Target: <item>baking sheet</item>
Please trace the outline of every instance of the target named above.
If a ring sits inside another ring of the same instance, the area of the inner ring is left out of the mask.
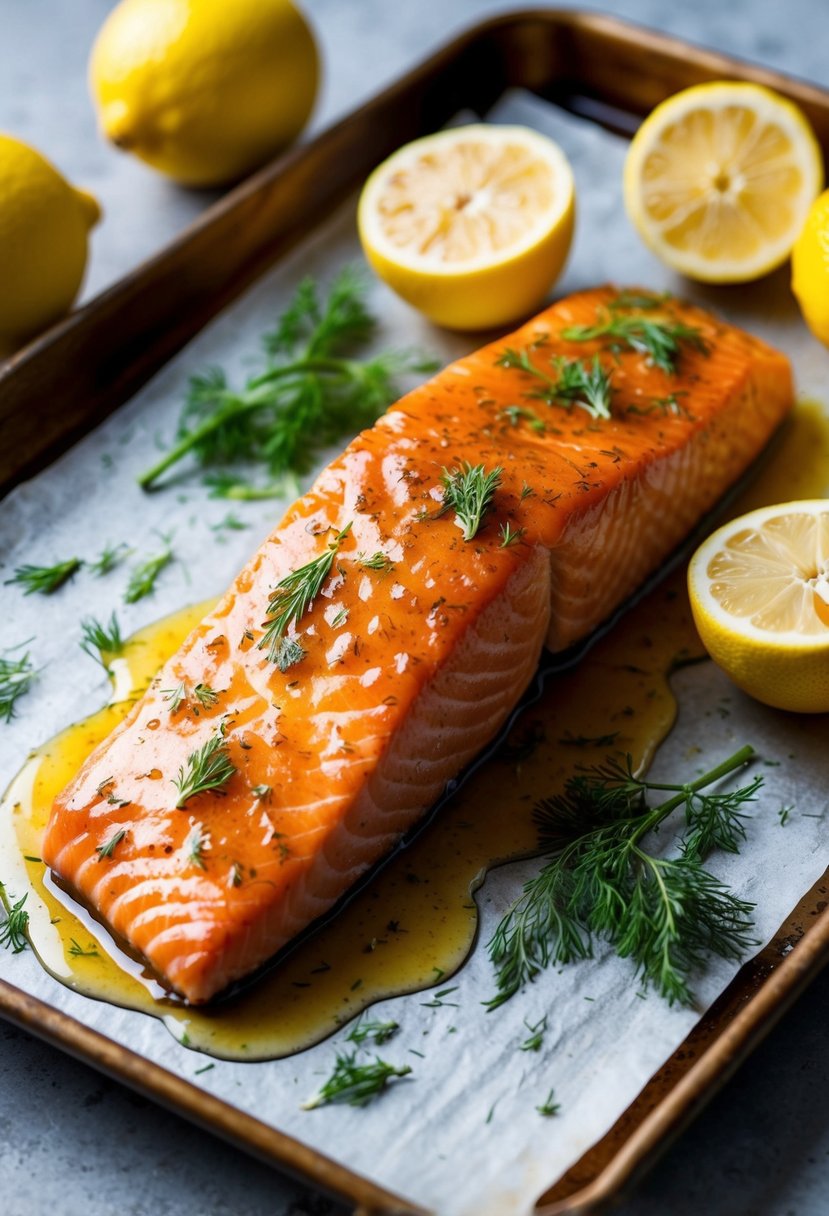
[[[413,1075],[363,1111],[336,1106],[305,1113],[299,1106],[329,1073],[341,1035],[289,1060],[252,1064],[221,1062],[199,1076],[205,1059],[182,1047],[153,1019],[86,999],[62,987],[43,972],[30,953],[0,956],[0,976],[207,1090],[414,1201],[450,1216],[528,1211],[536,1197],[610,1127],[693,1025],[699,1013],[669,1008],[654,995],[641,999],[629,965],[601,952],[595,961],[549,972],[499,1012],[487,1014],[481,1004],[494,990],[484,946],[504,909],[539,863],[528,862],[493,873],[478,896],[483,920],[477,950],[453,983],[452,1006],[425,1008],[420,994],[381,1003],[376,1015],[400,1021],[402,1032],[381,1051],[385,1059],[413,1066]],[[195,479],[147,496],[134,483],[174,431],[188,375],[214,363],[226,368],[233,383],[254,366],[260,334],[272,324],[299,279],[308,272],[327,282],[339,266],[359,260],[351,204],[206,330],[131,402],[43,474],[16,490],[0,508],[0,575],[25,562],[47,563],[73,555],[94,558],[106,543],[129,542],[138,557],[159,551],[159,534],[170,534],[178,560],[162,575],[155,596],[130,607],[121,603],[126,570],[98,581],[83,573],[54,597],[23,597],[16,587],[0,587],[8,645],[33,637],[30,647],[41,674],[10,726],[0,729],[0,779],[7,784],[30,749],[70,722],[99,708],[109,695],[106,677],[78,647],[82,616],[106,618],[115,607],[125,634],[183,605],[221,592],[282,511],[274,502],[232,504],[211,499]],[[770,761],[742,855],[710,863],[742,896],[757,902],[757,937],[767,941],[798,898],[826,869],[829,853],[823,842],[827,809],[815,732],[803,732],[800,721],[752,704],[707,663],[681,671],[673,683],[681,708],[678,726],[660,751],[654,771],[665,776],[697,767],[700,757],[721,758],[748,740]],[[802,394],[820,398],[827,358],[800,323],[782,273],[744,290],[709,290],[678,281],[644,250],[623,214],[620,183],[626,142],[519,92],[505,97],[489,117],[498,122],[524,122],[557,138],[573,162],[580,214],[571,260],[557,293],[608,281],[680,291],[775,342],[793,357]],[[382,319],[382,346],[421,346],[449,360],[469,349],[469,340],[437,332],[377,284],[371,302]],[[737,966],[721,963],[694,985],[704,1009],[733,976]],[[519,1052],[527,1028],[548,1013],[548,1028],[540,1053]],[[562,1112],[547,1120],[534,1110],[553,1086]],[[251,526],[243,532],[213,532],[230,509]],[[783,828],[777,811],[791,803],[796,808]],[[730,696],[728,717],[711,711]]]

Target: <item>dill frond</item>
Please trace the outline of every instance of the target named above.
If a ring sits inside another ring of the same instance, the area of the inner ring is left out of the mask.
[[[412,1071],[409,1066],[397,1067],[375,1057],[373,1062],[358,1063],[356,1051],[349,1053],[337,1053],[333,1071],[314,1097],[303,1104],[303,1109],[310,1110],[330,1103],[341,1103],[360,1107],[366,1105],[385,1089],[391,1079],[408,1076]]]
[[[39,566],[28,564],[16,568],[12,577],[6,581],[6,585],[16,584],[22,587],[25,595],[37,594],[50,595],[71,579],[84,563],[81,559],[74,557],[50,566]]]
[[[466,462],[451,470],[444,469],[441,478],[444,493],[442,513],[450,509],[455,512],[456,522],[461,529],[464,541],[471,541],[478,533],[484,516],[491,506],[496,492],[500,485],[503,469],[499,466],[487,473],[483,464],[473,466]]]
[[[744,807],[755,799],[763,779],[757,777],[739,789],[711,792],[708,788],[753,759],[753,749],[745,747],[697,780],[679,784],[649,782],[633,773],[629,757],[584,770],[567,781],[563,793],[538,804],[535,811],[542,846],[551,853],[541,871],[525,884],[524,891],[499,924],[488,946],[496,968],[498,993],[488,1004],[495,1009],[546,967],[591,957],[594,939],[608,941],[622,958],[630,958],[645,984],[651,984],[669,1003],[692,1004],[690,977],[712,956],[737,960],[752,943],[752,905],[738,898],[702,865],[712,849],[736,852],[745,836]],[[683,807],[686,821],[676,857],[652,854],[643,842],[671,813]],[[672,796],[652,808],[647,802],[648,793],[667,792]]]
[[[178,776],[172,780],[180,793],[175,807],[182,810],[188,801],[199,794],[214,791],[220,791],[237,771],[229,756],[227,741],[222,734],[217,734],[189,755],[184,765],[179,768]]]

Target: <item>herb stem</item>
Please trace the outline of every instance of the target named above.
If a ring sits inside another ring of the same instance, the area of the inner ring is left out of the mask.
[[[673,797],[658,805],[643,819],[631,837],[630,844],[634,846],[651,830],[675,809],[687,801],[688,795],[707,787],[747,764],[756,757],[756,750],[750,745],[745,745],[730,757],[701,776],[680,786],[647,782],[650,790],[677,791]]]
[[[346,379],[353,370],[353,363],[347,359],[325,358],[304,358],[292,363],[270,369],[250,381],[248,390],[242,397],[230,392],[225,393],[228,403],[226,410],[220,410],[206,418],[201,424],[185,435],[154,465],[138,477],[138,485],[145,490],[150,490],[163,474],[206,438],[222,428],[231,418],[236,419],[243,415],[255,411],[271,400],[273,382],[309,374],[327,375]]]

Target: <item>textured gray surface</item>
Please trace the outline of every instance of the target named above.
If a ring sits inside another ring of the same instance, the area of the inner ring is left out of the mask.
[[[102,1216],[111,1213],[189,1216],[335,1213],[336,1208],[51,1049],[8,1027],[0,1031],[0,1194],[7,1214]],[[686,1216],[703,1210],[714,1216],[816,1216],[829,1210],[829,1122],[819,1098],[829,1083],[824,1011],[829,992],[829,977],[821,978],[620,1211],[628,1214]],[[136,163],[109,150],[98,139],[84,81],[86,57],[93,34],[111,5],[104,0],[0,0],[0,128],[27,139],[49,154],[72,179],[98,193],[108,217],[95,236],[87,293],[96,291],[163,243],[200,211],[210,196],[182,193]],[[326,82],[313,125],[318,128],[399,74],[405,67],[475,18],[516,5],[468,0],[424,0],[406,7],[377,0],[306,0],[326,59]],[[825,53],[829,14],[824,0],[699,0],[692,6],[666,5],[663,0],[628,0],[605,10],[829,84]]]

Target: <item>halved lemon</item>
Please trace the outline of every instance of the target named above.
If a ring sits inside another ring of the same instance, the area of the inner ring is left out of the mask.
[[[816,713],[829,711],[829,498],[763,507],[729,522],[711,535],[696,552],[689,566],[688,585],[694,619],[702,641],[714,660],[743,690],[765,704],[797,712]]]
[[[624,193],[627,212],[645,243],[669,266],[693,279],[717,283],[755,280],[779,266],[788,256],[824,180],[821,150],[808,120],[797,106],[770,89],[749,83],[717,82],[688,88],[658,105],[638,130],[628,152],[624,174]]]
[[[574,182],[569,164],[558,144],[526,127],[473,125],[444,131],[407,144],[382,163],[367,180],[359,202],[358,225],[364,251],[375,272],[404,299],[439,325],[465,330],[499,326],[532,312],[542,301],[562,269],[570,247],[574,223]]]

